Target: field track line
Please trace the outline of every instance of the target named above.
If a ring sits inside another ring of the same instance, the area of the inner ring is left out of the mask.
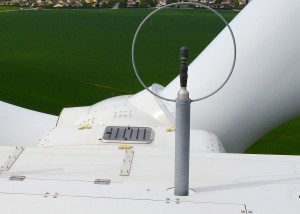
[[[123,92],[132,94],[132,92],[120,89],[116,88],[103,85],[93,83],[89,83],[87,84],[92,85],[104,88],[113,90]]]
[[[0,11],[0,13],[9,12],[15,12],[20,10],[3,10],[5,11]]]

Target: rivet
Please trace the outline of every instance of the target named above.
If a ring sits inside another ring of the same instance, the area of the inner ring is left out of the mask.
[[[57,197],[59,193],[56,192],[53,197],[53,198],[57,198]]]

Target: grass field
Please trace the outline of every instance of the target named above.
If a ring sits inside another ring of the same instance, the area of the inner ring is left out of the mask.
[[[20,8],[21,7],[9,6],[0,6],[0,12],[7,11],[15,10],[19,10]]]
[[[62,10],[40,11],[20,11],[16,13],[7,13],[1,14],[0,25],[0,70],[1,74],[0,91],[0,98],[4,101],[40,111],[58,115],[61,109],[66,106],[74,106],[89,105],[109,97],[123,94],[134,93],[142,89],[134,76],[131,64],[130,48],[134,32],[141,21],[151,10],[147,9],[133,10]],[[194,10],[170,10],[159,14],[146,25],[137,42],[137,65],[147,84],[158,82],[165,85],[177,75],[178,69],[178,56],[179,48],[183,45],[191,46],[191,58],[195,57],[217,34],[223,26],[220,21],[212,27],[208,25],[219,19],[207,11]],[[223,14],[230,20],[237,13],[233,12],[227,12]],[[199,31],[203,31],[203,37],[197,38]]]
[[[149,9],[125,9],[121,10],[62,10],[22,11],[11,13],[0,13],[0,100],[34,110],[58,115],[62,107],[68,107],[90,105],[112,96],[137,92],[142,90],[134,75],[131,64],[131,44],[134,33],[138,25],[147,14],[152,11]],[[136,57],[137,66],[142,77],[148,85],[155,82],[165,85],[177,75],[178,69],[178,56],[179,48],[184,45],[190,47],[190,59],[194,59],[220,31],[223,27],[222,22],[209,12],[204,10],[177,10],[172,9],[163,11],[147,22],[141,33],[137,42]],[[296,146],[300,124],[299,119],[287,124],[262,138],[259,142],[249,149],[248,152],[258,153],[300,154],[300,146]],[[229,21],[238,13],[225,11],[221,13]],[[278,142],[288,142],[287,147]]]

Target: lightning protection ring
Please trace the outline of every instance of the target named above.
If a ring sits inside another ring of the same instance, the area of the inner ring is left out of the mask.
[[[132,58],[132,64],[135,74],[139,81],[142,86],[149,92],[153,95],[161,99],[166,101],[175,102],[175,99],[172,99],[166,98],[155,93],[146,86],[146,85],[141,78],[137,70],[135,63],[135,46],[138,35],[142,27],[150,17],[159,11],[163,9],[171,6],[180,5],[192,5],[199,6],[203,8],[205,8],[217,15],[224,23],[229,30],[230,33],[232,38],[234,51],[232,65],[229,73],[227,77],[219,87],[215,90],[207,95],[203,96],[203,97],[191,100],[193,102],[203,100],[213,95],[222,89],[226,84],[232,75],[235,66],[236,60],[236,43],[234,35],[232,30],[229,24],[222,15],[215,10],[211,8],[210,7],[199,3],[193,2],[176,2],[178,3],[174,3],[166,5],[157,9],[152,12],[141,22],[136,31],[133,39],[132,46],[131,54]]]

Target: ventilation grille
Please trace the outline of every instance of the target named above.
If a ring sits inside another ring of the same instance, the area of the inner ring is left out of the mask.
[[[120,126],[109,126],[107,127],[106,127],[104,135],[102,140],[105,142],[122,143],[150,143],[153,141],[154,133],[152,129],[148,127],[140,127]]]

